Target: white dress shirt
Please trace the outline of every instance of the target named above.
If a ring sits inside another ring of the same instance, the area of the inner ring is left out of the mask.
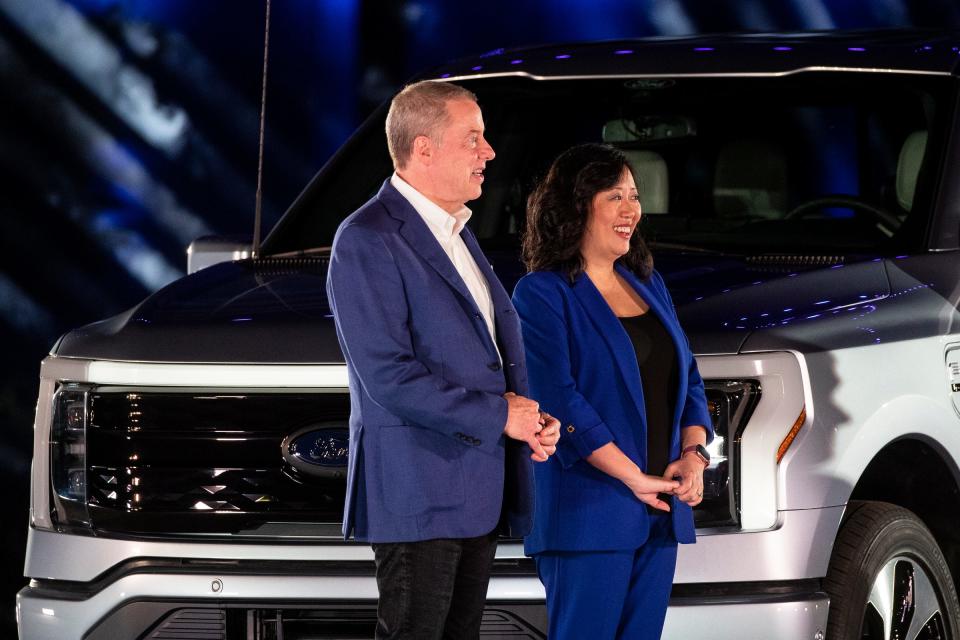
[[[395,173],[390,178],[391,183],[414,208],[424,221],[460,275],[484,319],[492,341],[499,355],[499,350],[496,346],[496,335],[494,317],[494,309],[488,283],[478,267],[460,235],[461,231],[472,215],[471,210],[465,206],[452,215],[426,197]]]

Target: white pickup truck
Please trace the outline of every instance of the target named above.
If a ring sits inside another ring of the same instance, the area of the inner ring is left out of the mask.
[[[575,143],[602,140],[627,152],[640,185],[644,232],[673,296],[705,381],[716,433],[703,503],[696,511],[699,542],[682,547],[663,637],[674,639],[960,639],[956,578],[960,575],[960,184],[959,37],[909,33],[726,36],[587,44],[494,52],[443,66],[422,77],[461,83],[478,94],[496,156],[470,223],[508,290],[522,273],[517,254],[528,192],[556,154]],[[16,599],[21,639],[370,638],[375,622],[376,585],[370,547],[340,538],[349,397],[346,373],[324,292],[327,250],[339,221],[373,194],[390,172],[380,109],[315,177],[266,240],[259,258],[215,263],[171,284],[128,312],[65,334],[43,362],[35,432],[26,586]],[[545,638],[544,591],[518,540],[503,540],[490,584],[482,638]],[[216,243],[195,244],[191,259],[216,262]]]

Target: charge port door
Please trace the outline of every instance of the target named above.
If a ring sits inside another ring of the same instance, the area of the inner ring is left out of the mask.
[[[947,375],[951,399],[956,412],[960,415],[960,345],[955,344],[947,347],[946,354],[946,361]]]

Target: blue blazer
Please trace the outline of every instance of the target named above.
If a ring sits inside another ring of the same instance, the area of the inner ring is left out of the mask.
[[[537,498],[533,530],[524,542],[527,554],[554,551],[620,550],[640,548],[648,536],[649,518],[646,505],[638,500],[624,484],[590,465],[584,458],[606,443],[613,442],[644,471],[647,467],[645,406],[635,350],[627,333],[591,280],[582,273],[572,283],[561,272],[530,272],[517,283],[513,299],[522,322],[532,397],[562,422],[562,434],[555,457],[535,468]],[[708,441],[713,437],[702,380],[662,278],[655,271],[646,283],[618,263],[617,270],[656,314],[672,337],[677,353],[680,374],[671,440],[671,460],[680,456],[680,427],[703,424],[708,430]],[[695,530],[691,508],[674,497],[671,505],[674,533],[679,542],[695,542]]]
[[[507,416],[506,391],[527,395],[526,368],[518,318],[507,294],[468,228],[460,234],[488,283],[494,307],[496,329],[502,364],[482,316],[462,279],[418,213],[387,180],[377,195],[342,222],[334,239],[326,289],[348,370],[351,399],[349,458],[343,533],[369,542],[400,542],[452,537],[473,537],[491,532],[502,521],[511,535],[522,536],[530,530],[533,495],[532,465],[527,444],[505,438],[503,431]]]

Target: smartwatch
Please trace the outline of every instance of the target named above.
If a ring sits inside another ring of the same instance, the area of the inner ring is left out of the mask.
[[[706,448],[702,445],[698,444],[689,446],[683,449],[681,453],[681,457],[689,453],[695,453],[706,468],[710,463],[710,455]]]

